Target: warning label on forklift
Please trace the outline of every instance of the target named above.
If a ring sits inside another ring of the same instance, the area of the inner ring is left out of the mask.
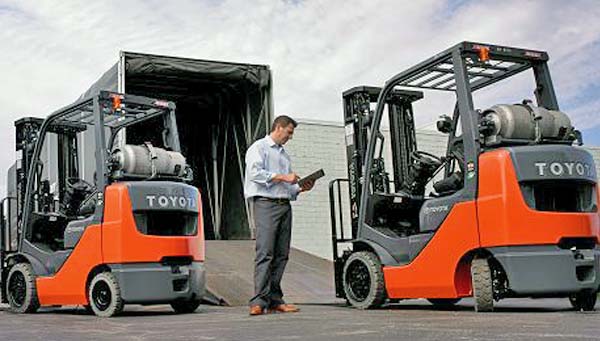
[[[354,133],[353,124],[347,124],[346,126],[345,124],[345,129],[346,145],[348,146],[353,145],[353,141],[354,137],[353,138]]]

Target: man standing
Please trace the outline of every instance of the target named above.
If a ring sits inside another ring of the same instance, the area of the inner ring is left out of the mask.
[[[250,301],[250,315],[260,315],[266,312],[296,312],[300,310],[295,306],[290,304],[285,304],[280,284],[288,259],[291,237],[292,214],[290,200],[295,200],[299,192],[311,190],[315,182],[310,182],[301,187],[297,183],[300,177],[292,171],[290,158],[282,146],[292,138],[297,122],[287,116],[277,116],[272,125],[270,134],[252,144],[247,151],[245,160],[246,164],[244,191],[246,196],[253,208],[256,231],[256,252],[254,277],[255,285],[255,295]]]

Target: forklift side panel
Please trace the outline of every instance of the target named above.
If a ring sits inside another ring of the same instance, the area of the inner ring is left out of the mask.
[[[89,272],[98,264],[102,264],[101,241],[101,225],[93,225],[87,227],[81,239],[70,256],[56,275],[49,277],[37,277],[36,282],[39,300],[41,305],[83,305],[88,304],[86,289],[86,283]]]
[[[462,257],[470,251],[479,248],[479,239],[477,226],[475,202],[467,202],[457,203],[452,209],[444,222],[427,245],[411,263],[403,266],[390,266],[384,267],[384,273],[387,291],[390,298],[452,298],[470,295],[470,277],[460,276],[456,273]],[[458,288],[463,288],[461,292]]]

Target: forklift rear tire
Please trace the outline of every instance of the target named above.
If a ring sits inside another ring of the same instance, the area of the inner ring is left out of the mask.
[[[573,308],[577,311],[593,311],[595,308],[598,293],[594,291],[590,290],[586,290],[570,295],[569,300]]]
[[[193,299],[189,300],[179,300],[171,302],[170,304],[173,310],[178,314],[187,314],[195,312],[196,310],[199,306],[201,302],[197,299]]]
[[[361,309],[367,309],[379,307],[385,302],[386,296],[386,292],[383,272],[381,263],[379,259],[374,253],[366,251],[361,251],[352,254],[345,262],[343,272],[343,286],[346,297],[349,303],[356,308]]]
[[[9,311],[16,313],[33,313],[37,311],[40,306],[36,286],[35,277],[31,265],[27,263],[18,263],[12,267],[7,278],[6,285],[7,285],[6,289],[9,306]]]
[[[473,295],[475,303],[475,312],[492,312],[494,300],[493,295],[493,290],[492,273],[487,259],[483,258],[474,258],[471,264],[471,272]]]
[[[124,305],[120,288],[117,280],[114,274],[110,272],[101,272],[94,277],[89,287],[88,295],[90,306],[95,315],[101,317],[112,317],[122,312]]]

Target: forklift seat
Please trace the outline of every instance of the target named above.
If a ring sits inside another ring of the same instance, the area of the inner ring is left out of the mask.
[[[375,192],[369,199],[367,206],[367,222],[374,227],[384,227],[396,230],[396,233],[404,236],[413,234],[418,228],[418,217],[420,208],[424,200],[423,196],[414,196],[404,192],[400,191],[393,193],[389,193]]]
[[[407,208],[410,206],[411,202],[414,198],[409,194],[400,190],[399,192],[388,193],[380,192],[375,192],[372,197],[374,205],[377,205],[381,203],[385,203],[386,205],[390,205],[396,208]]]

